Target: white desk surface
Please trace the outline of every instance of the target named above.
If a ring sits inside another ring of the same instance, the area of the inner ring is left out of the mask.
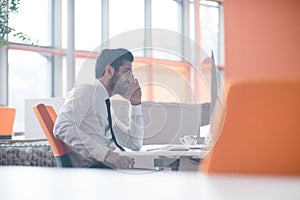
[[[26,199],[35,200],[46,199],[80,200],[87,199],[91,200],[96,199],[114,199],[127,200],[167,199],[174,200],[181,199],[185,200],[194,199],[217,200],[251,200],[255,199],[272,200],[300,200],[300,177],[269,176],[213,175],[208,175],[197,172],[190,173],[174,172],[124,171],[119,171],[95,169],[76,169],[21,167],[0,167],[0,200],[13,200]]]
[[[183,145],[177,145],[174,144],[170,145],[145,145],[142,147],[140,151],[133,151],[119,152],[119,155],[130,156],[161,156],[178,157],[185,156],[202,158],[206,156],[209,152],[208,150],[193,149],[185,150],[170,150],[170,147],[183,147]]]

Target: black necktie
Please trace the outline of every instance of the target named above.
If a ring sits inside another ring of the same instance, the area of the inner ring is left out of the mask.
[[[107,109],[108,117],[109,127],[111,132],[112,138],[117,147],[122,151],[125,151],[125,149],[117,143],[114,132],[113,131],[112,125],[112,121],[110,109],[110,101],[111,100],[107,99],[105,101]]]

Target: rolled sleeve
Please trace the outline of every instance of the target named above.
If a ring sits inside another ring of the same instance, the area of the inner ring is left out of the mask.
[[[90,151],[91,154],[96,160],[101,161],[105,161],[105,158],[108,153],[112,151],[112,149],[110,148],[99,145],[95,145],[93,149],[92,147],[91,153]]]
[[[143,111],[141,103],[140,105],[133,106],[133,105],[130,106],[130,110],[131,116],[143,115]]]

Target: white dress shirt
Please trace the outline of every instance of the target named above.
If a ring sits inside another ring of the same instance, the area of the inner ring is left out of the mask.
[[[113,142],[108,123],[108,115],[105,100],[109,98],[109,96],[105,87],[99,80],[95,80],[93,83],[80,85],[74,88],[66,95],[65,102],[60,111],[54,126],[54,135],[68,146],[70,159],[74,167],[88,167],[99,161],[104,161],[106,155],[111,151],[116,150],[116,146]],[[139,150],[142,145],[144,129],[143,114],[141,105],[135,106],[130,105],[130,108],[129,127],[126,126],[112,113],[113,128],[118,144],[133,150]]]

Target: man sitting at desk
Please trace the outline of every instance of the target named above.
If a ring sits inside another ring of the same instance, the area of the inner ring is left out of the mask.
[[[107,168],[106,162],[117,168],[131,168],[134,164],[134,160],[125,156],[119,156],[115,150],[125,151],[123,146],[133,150],[138,150],[142,147],[143,133],[143,121],[141,101],[141,90],[138,80],[133,77],[132,68],[133,57],[132,53],[125,49],[104,49],[97,59],[95,68],[96,80],[91,84],[85,84],[74,87],[66,96],[65,102],[61,109],[56,121],[54,128],[54,132],[55,136],[66,144],[71,162],[74,167],[88,167]],[[118,94],[130,101],[130,122],[128,127],[116,120],[115,123],[110,114],[110,102],[109,97]]]

